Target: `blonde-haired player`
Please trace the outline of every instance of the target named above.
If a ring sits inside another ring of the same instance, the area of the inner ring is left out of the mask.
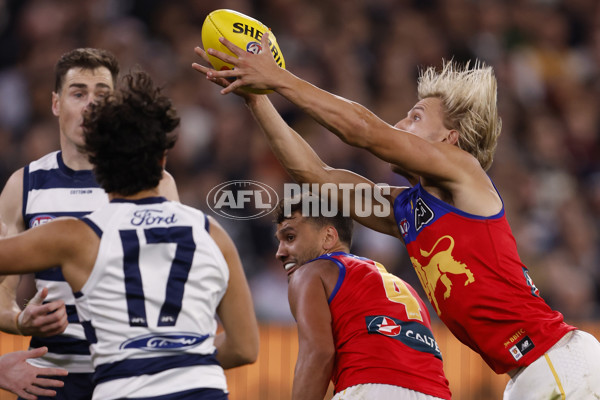
[[[440,73],[430,67],[421,74],[419,82],[419,100],[403,119],[391,126],[361,105],[322,90],[278,67],[268,53],[249,54],[224,41],[237,58],[209,49],[209,53],[235,65],[234,70],[217,72],[195,64],[194,68],[224,87],[223,94],[235,91],[245,97],[247,105],[264,131],[275,154],[296,181],[317,183],[374,184],[350,171],[334,169],[324,164],[303,139],[285,123],[267,98],[247,94],[237,88],[272,89],[296,105],[347,143],[365,149],[404,172],[413,186],[392,188],[387,198],[393,205],[393,211],[385,216],[352,217],[366,226],[398,238],[404,242],[421,283],[438,315],[458,339],[478,353],[497,374],[508,373],[511,379],[505,391],[504,399],[589,398],[600,395],[600,344],[593,336],[565,323],[561,314],[551,309],[540,296],[518,255],[516,243],[508,224],[500,195],[485,171],[490,166],[500,127],[496,103],[496,82],[491,68],[477,63],[472,70],[447,61]],[[354,204],[354,196],[364,196],[366,191],[350,191],[350,204]],[[344,192],[340,189],[338,198],[344,202]],[[232,82],[223,78],[238,78]]]

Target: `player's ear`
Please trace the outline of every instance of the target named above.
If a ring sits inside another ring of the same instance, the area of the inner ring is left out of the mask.
[[[453,129],[451,129],[446,138],[446,141],[451,144],[456,145],[458,142],[459,137],[459,133],[457,130]]]
[[[325,227],[325,234],[323,244],[323,249],[327,251],[335,247],[339,240],[338,232],[337,231],[332,225]]]
[[[59,115],[60,103],[60,99],[59,95],[55,92],[52,92],[52,96],[51,107],[53,115],[58,117]]]

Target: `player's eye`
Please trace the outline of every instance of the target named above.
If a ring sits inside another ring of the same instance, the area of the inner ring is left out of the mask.
[[[95,95],[97,98],[102,99],[107,97],[109,93],[106,91],[102,91],[100,92],[96,92]]]

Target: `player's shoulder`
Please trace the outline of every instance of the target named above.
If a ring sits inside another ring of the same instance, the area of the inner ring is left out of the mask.
[[[319,287],[323,289],[327,297],[332,294],[340,276],[340,270],[337,264],[333,260],[326,258],[317,258],[306,263],[293,272],[289,279],[288,286],[291,294],[296,294],[314,290]]]
[[[318,278],[322,280],[327,278],[333,274],[337,274],[339,270],[337,263],[331,259],[327,258],[316,258],[304,264],[294,272],[294,275],[297,275],[297,278],[304,279],[311,279]]]
[[[23,189],[24,185],[23,180],[24,172],[24,168],[20,168],[11,175],[7,181],[0,195],[0,217],[2,221],[7,227],[9,235],[15,234],[25,230],[25,224],[23,218]]]
[[[22,191],[23,184],[23,180],[25,168],[21,167],[12,173],[6,182],[3,193],[8,189],[18,189]]]
[[[187,219],[197,220],[196,221],[195,225],[201,224],[204,229],[208,232],[210,232],[210,226],[218,226],[217,222],[200,209],[182,203],[178,201],[168,200],[162,204],[164,204],[165,209],[169,209],[182,214]]]
[[[4,190],[8,189],[10,190],[14,189],[18,189],[17,192],[22,192],[25,172],[27,170],[28,174],[29,173],[42,169],[47,169],[56,168],[58,165],[58,161],[57,157],[58,151],[47,154],[34,161],[30,162],[27,166],[22,167],[14,171],[10,176],[5,185]]]
[[[60,151],[54,151],[43,156],[33,161],[28,164],[27,168],[30,173],[39,170],[48,170],[55,169],[59,167],[59,155]]]

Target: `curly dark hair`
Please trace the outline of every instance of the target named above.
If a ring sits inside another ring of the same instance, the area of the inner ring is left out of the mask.
[[[161,94],[161,89],[155,86],[150,76],[141,70],[124,76],[120,87],[107,97],[91,105],[84,115],[85,148],[99,184],[106,192],[127,196],[156,187],[161,179],[163,170],[163,161],[167,151],[173,147],[176,141],[176,135],[171,132],[179,125],[180,120],[169,98]]]
[[[54,92],[59,93],[62,88],[64,78],[68,71],[74,68],[79,68],[87,70],[94,70],[101,67],[105,67],[110,71],[114,87],[116,85],[120,68],[116,57],[110,52],[106,50],[93,48],[77,48],[62,55],[55,65],[55,83]]]

